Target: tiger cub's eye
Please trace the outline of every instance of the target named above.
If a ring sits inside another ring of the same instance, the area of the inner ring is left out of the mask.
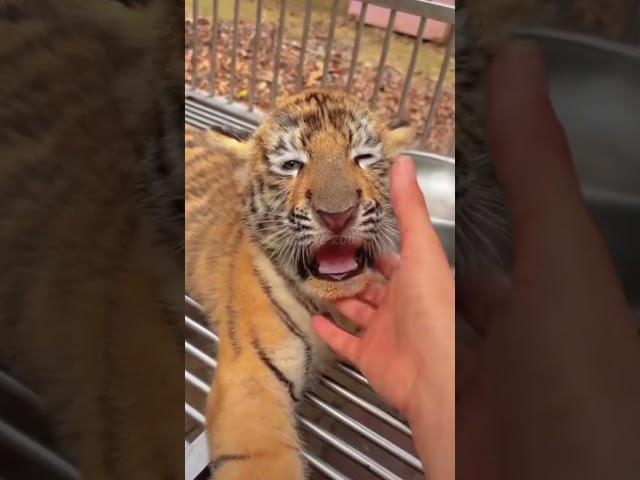
[[[281,164],[281,168],[284,170],[289,171],[297,170],[301,168],[303,164],[300,162],[296,160],[290,160]]]
[[[362,168],[365,168],[377,162],[380,159],[372,153],[363,153],[355,156],[354,159],[356,163]]]

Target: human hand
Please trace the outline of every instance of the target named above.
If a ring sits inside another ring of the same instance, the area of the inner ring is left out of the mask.
[[[629,478],[640,469],[636,447],[640,442],[640,347],[629,317],[629,310],[605,244],[585,209],[567,141],[549,99],[542,55],[530,46],[519,44],[497,54],[490,72],[488,124],[490,148],[498,177],[504,189],[512,215],[514,235],[514,263],[512,279],[476,279],[457,286],[457,307],[479,335],[471,345],[457,345],[456,457],[458,478],[486,479]]]
[[[367,378],[373,388],[385,402],[401,411],[408,419],[412,427],[417,448],[432,479],[453,479],[454,421],[454,347],[455,325],[453,277],[440,241],[430,222],[423,194],[417,182],[415,168],[410,158],[399,158],[392,167],[392,202],[400,224],[402,239],[402,251],[400,257],[384,257],[379,263],[379,270],[388,280],[385,285],[373,284],[358,297],[336,302],[335,307],[364,331],[358,338],[344,331],[322,316],[314,317],[314,326],[318,334],[339,354],[357,366]]]

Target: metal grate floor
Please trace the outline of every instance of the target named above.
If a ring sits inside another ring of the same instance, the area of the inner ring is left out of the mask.
[[[340,480],[359,479],[410,480],[423,478],[422,466],[413,449],[410,430],[404,421],[380,403],[362,375],[348,365],[338,364],[331,372],[321,377],[315,391],[305,394],[305,400],[299,410],[299,424],[306,447],[304,455],[313,470],[312,480],[325,479]],[[217,364],[215,358],[218,336],[208,328],[201,307],[185,295],[185,449],[185,480],[193,480],[207,468],[208,458],[204,428],[205,419],[203,413],[211,378]]]

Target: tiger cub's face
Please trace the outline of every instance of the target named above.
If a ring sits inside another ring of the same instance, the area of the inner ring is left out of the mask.
[[[389,172],[392,159],[412,141],[413,131],[408,127],[389,128],[357,101],[344,93],[316,90],[304,92],[287,100],[268,117],[254,137],[254,165],[246,211],[248,223],[253,236],[285,275],[296,282],[306,294],[319,298],[332,299],[357,294],[371,281],[376,260],[384,252],[394,249],[398,241],[398,231],[389,196]]]

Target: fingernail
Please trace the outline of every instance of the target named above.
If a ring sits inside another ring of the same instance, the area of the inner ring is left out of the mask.
[[[415,176],[415,166],[412,158],[408,156],[401,156],[395,161],[398,172],[403,178],[407,179],[411,178]]]

